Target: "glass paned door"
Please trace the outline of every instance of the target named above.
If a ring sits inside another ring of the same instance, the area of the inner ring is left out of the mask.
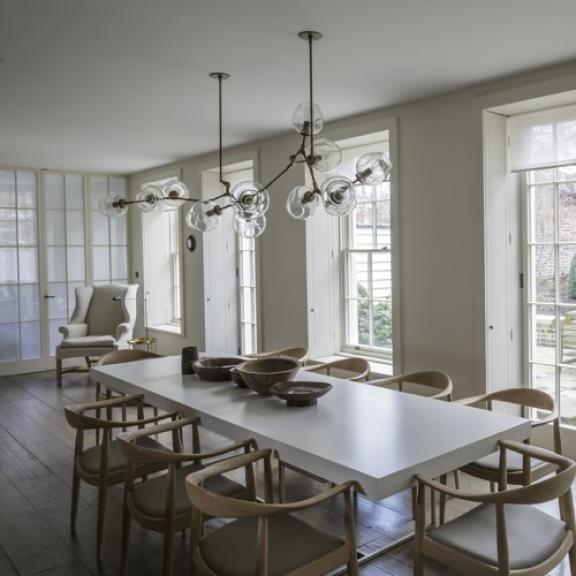
[[[40,316],[38,258],[38,210],[36,173],[23,171],[0,171],[0,362],[41,358],[42,354]]]
[[[529,336],[528,343],[530,382],[533,387],[544,390],[555,397],[559,405],[562,424],[576,426],[576,165],[554,169],[544,169],[527,173],[527,193],[528,313]]]
[[[48,329],[49,353],[52,357],[55,353],[55,349],[61,340],[61,335],[58,331],[60,326],[67,323],[75,304],[75,288],[86,284],[84,207],[84,176],[75,174],[45,173],[46,255],[47,288],[45,296],[48,310]]]

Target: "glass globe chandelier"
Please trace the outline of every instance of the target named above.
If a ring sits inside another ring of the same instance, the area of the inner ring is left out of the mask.
[[[101,200],[98,206],[99,212],[110,217],[126,214],[129,206],[136,205],[143,212],[150,212],[162,206],[166,209],[178,208],[185,203],[193,203],[186,217],[186,224],[194,230],[205,232],[215,229],[222,221],[222,212],[227,209],[234,209],[234,228],[239,235],[246,238],[255,238],[261,235],[266,227],[266,213],[270,205],[269,188],[296,164],[305,164],[312,184],[296,186],[289,194],[286,203],[288,213],[295,219],[304,220],[311,217],[321,204],[328,214],[339,217],[349,215],[356,205],[356,185],[376,185],[389,180],[392,164],[384,152],[372,152],[361,156],[356,163],[354,180],[342,175],[330,175],[338,168],[343,154],[337,144],[325,138],[314,138],[322,130],[324,123],[322,111],[314,101],[313,80],[313,43],[321,39],[323,34],[313,31],[303,31],[297,35],[308,43],[309,65],[309,100],[301,102],[295,109],[292,119],[293,128],[302,136],[300,147],[290,156],[288,165],[265,185],[255,181],[244,181],[232,186],[223,176],[222,119],[222,81],[231,77],[225,73],[211,73],[210,77],[218,80],[219,93],[219,181],[225,189],[222,193],[205,200],[191,198],[189,190],[184,183],[176,179],[170,180],[161,188],[155,185],[145,186],[132,201],[118,196],[107,197]],[[319,187],[316,173],[329,175]]]

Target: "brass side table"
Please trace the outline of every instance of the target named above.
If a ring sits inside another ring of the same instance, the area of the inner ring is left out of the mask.
[[[149,336],[147,337],[134,337],[128,340],[128,344],[131,349],[134,349],[139,346],[145,346],[147,351],[156,352],[156,348],[157,338],[155,337]]]

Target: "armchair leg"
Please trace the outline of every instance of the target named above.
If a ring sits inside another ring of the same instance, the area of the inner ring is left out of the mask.
[[[101,563],[102,559],[103,537],[106,508],[107,488],[105,483],[101,483],[98,490],[98,500],[97,523],[97,559],[98,563]]]
[[[121,555],[121,559],[120,576],[126,576],[127,572],[128,551],[129,547],[130,524],[131,522],[130,513],[128,507],[126,503],[126,497],[125,495],[122,523],[122,532]]]
[[[57,384],[60,388],[62,385],[62,359],[58,357],[56,359],[56,374]]]
[[[164,536],[163,564],[163,576],[170,576],[172,571],[172,563],[173,541],[173,534],[174,532],[172,524],[165,529]]]
[[[279,502],[282,503],[284,502],[285,490],[285,468],[282,461],[278,459],[278,481],[279,479],[278,490]]]
[[[72,490],[71,505],[70,528],[71,532],[74,533],[76,524],[78,506],[80,487],[80,478],[74,464],[73,479]]]

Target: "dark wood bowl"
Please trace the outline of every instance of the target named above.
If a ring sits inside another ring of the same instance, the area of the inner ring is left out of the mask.
[[[194,369],[199,379],[207,381],[224,381],[231,380],[231,369],[244,361],[244,358],[238,357],[219,357],[207,358],[200,358],[194,362]]]
[[[240,372],[238,372],[237,367],[238,366],[235,366],[230,369],[230,376],[232,381],[239,387],[244,389],[248,389],[248,387],[244,381],[242,376]]]
[[[299,362],[294,359],[286,357],[276,357],[272,358],[258,359],[245,362],[239,365],[236,370],[241,376],[243,381],[249,388],[262,395],[272,395],[270,389],[274,384],[292,379],[296,374],[300,366]]]
[[[271,387],[271,392],[278,397],[285,400],[289,406],[303,407],[313,405],[317,403],[317,399],[329,392],[332,388],[332,385],[328,383],[315,381],[288,381],[275,384]]]

